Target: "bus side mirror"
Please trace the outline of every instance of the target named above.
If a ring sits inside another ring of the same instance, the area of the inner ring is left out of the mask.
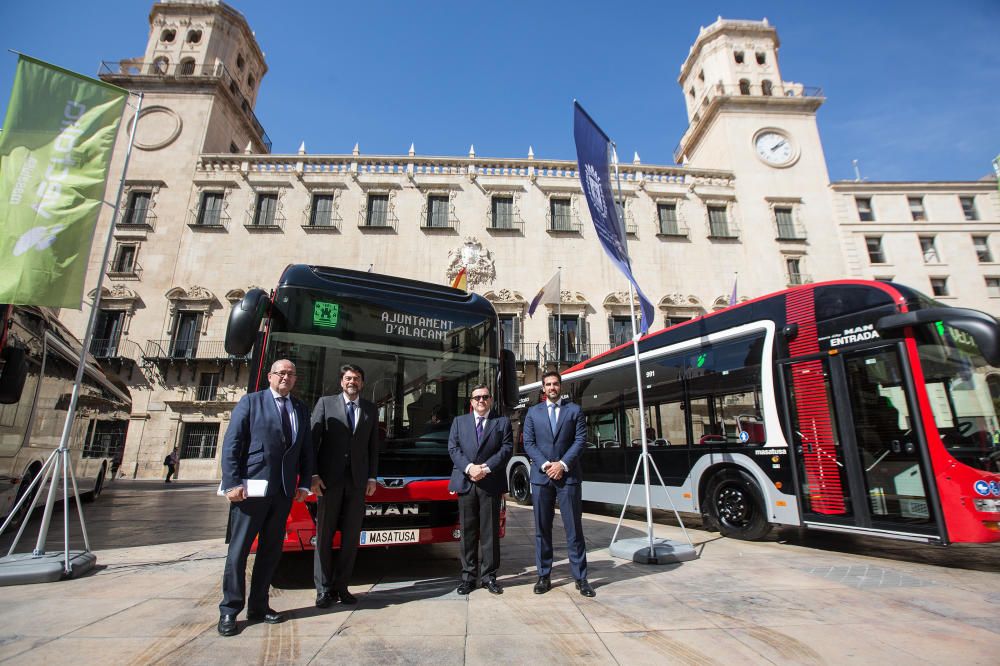
[[[267,308],[269,301],[267,293],[260,289],[251,289],[239,302],[234,304],[229,317],[225,339],[225,349],[228,354],[239,356],[244,356],[250,352],[257,337],[257,333]]]
[[[25,350],[13,347],[8,347],[3,350],[2,355],[4,362],[3,368],[0,374],[0,404],[14,404],[20,400],[26,379],[28,367]]]
[[[513,351],[508,349],[501,349],[501,389],[504,400],[504,404],[511,408],[518,403],[518,389],[516,377],[516,360]]]

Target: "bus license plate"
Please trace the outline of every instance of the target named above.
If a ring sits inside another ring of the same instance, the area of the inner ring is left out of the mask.
[[[415,529],[409,530],[363,530],[360,535],[360,546],[419,543],[419,530]]]

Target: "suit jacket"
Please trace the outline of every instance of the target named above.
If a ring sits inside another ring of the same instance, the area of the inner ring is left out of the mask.
[[[563,400],[559,412],[556,431],[553,435],[548,416],[547,401],[543,401],[527,410],[523,426],[524,449],[531,460],[530,483],[537,485],[547,485],[578,484],[582,482],[582,466],[580,458],[586,443],[586,418],[578,405]],[[569,467],[560,481],[552,481],[541,469],[541,465],[547,461],[561,461]]]
[[[345,460],[349,455],[351,468],[350,479],[354,487],[364,487],[369,478],[377,478],[379,446],[378,417],[375,405],[361,397],[357,400],[359,407],[356,414],[357,423],[353,434],[348,425],[346,405],[343,394],[319,397],[312,414],[312,439],[315,450],[315,473],[319,475],[326,486],[335,485],[343,486],[347,480],[344,471]]]
[[[287,447],[280,416],[270,388],[245,395],[234,409],[223,441],[222,464],[222,488],[228,489],[240,486],[242,479],[268,479],[267,494],[273,496],[283,493],[288,497],[293,497],[297,487],[309,488],[312,471],[312,448],[309,424],[310,416],[308,407],[294,396],[290,396],[298,428],[293,442]]]
[[[449,484],[449,491],[464,494],[470,491],[474,483],[491,495],[498,495],[507,492],[506,464],[512,456],[513,448],[513,437],[510,422],[507,417],[489,417],[485,423],[481,442],[477,441],[476,428],[476,415],[472,412],[453,419],[448,441],[448,451],[454,465]],[[473,482],[464,471],[469,464],[484,464],[492,470],[480,482]]]

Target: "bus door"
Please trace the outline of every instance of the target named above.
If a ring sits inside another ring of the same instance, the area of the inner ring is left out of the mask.
[[[912,417],[912,384],[900,360],[900,348],[896,344],[852,351],[787,364],[785,376],[790,396],[790,414],[805,525],[925,540],[941,539],[937,515],[928,485],[929,469],[919,419]]]

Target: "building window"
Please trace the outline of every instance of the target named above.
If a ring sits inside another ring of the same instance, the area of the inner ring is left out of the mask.
[[[771,81],[764,79],[761,84],[762,88],[762,94],[765,96],[772,96],[773,92],[773,85]]]
[[[520,318],[516,315],[510,314],[500,314],[499,319],[504,348],[513,352],[518,360],[521,360],[523,356],[520,349],[521,335]]]
[[[277,221],[276,214],[278,202],[278,195],[275,193],[258,193],[257,198],[252,225],[262,227],[273,227],[277,225]]]
[[[678,222],[677,207],[677,202],[661,202],[657,204],[657,213],[659,228],[660,235],[681,235]]]
[[[766,54],[763,52],[756,52],[755,55],[756,61],[758,65],[762,65],[766,64]]]
[[[872,201],[870,197],[856,197],[856,203],[858,215],[860,221],[874,221],[875,219],[872,206]]]
[[[255,78],[252,74],[248,74],[247,81],[248,89],[252,91],[254,89],[255,85]]]
[[[550,201],[550,230],[561,231],[574,231],[572,212],[571,199],[567,198],[552,198]]]
[[[959,197],[965,220],[970,221],[977,221],[979,218],[975,203],[975,198],[972,196],[964,196]]]
[[[703,70],[700,70],[698,74],[698,79],[702,82],[706,81],[705,80],[705,75]]]
[[[514,229],[514,198],[511,196],[493,196],[491,200],[491,228],[496,229]]]
[[[691,87],[688,92],[689,92],[689,95],[693,100],[695,96],[695,91],[694,87]]]
[[[172,43],[176,36],[176,30],[168,28],[161,31],[160,41],[167,43]]]
[[[779,239],[794,239],[798,238],[794,223],[793,214],[793,210],[791,206],[775,206],[774,209],[775,220]]]
[[[940,261],[937,250],[934,236],[920,236],[919,239],[923,259],[925,263],[939,263]]]
[[[138,243],[119,243],[117,247],[110,271],[112,274],[127,275],[131,275],[135,273],[136,263],[136,258],[138,247]]]
[[[229,152],[232,154],[238,154],[240,151],[239,147],[233,142],[231,142],[229,148]]]
[[[449,195],[429,195],[427,201],[427,210],[426,227],[435,228],[444,228],[449,227],[450,199]]]
[[[792,285],[799,285],[804,284],[804,282],[800,267],[800,258],[786,258],[787,284]]]
[[[195,72],[195,60],[192,58],[185,58],[180,61],[179,67],[179,74],[184,75],[193,75]]]
[[[169,70],[170,60],[165,56],[159,56],[152,61],[150,74],[154,74],[165,75]]]
[[[665,327],[669,327],[683,323],[690,320],[694,318],[693,316],[681,315],[668,315],[670,314],[664,316],[664,323]]]
[[[150,226],[148,219],[152,193],[149,191],[132,191],[129,195],[128,203],[121,224],[128,226]]]
[[[750,81],[747,79],[741,79],[739,82],[740,95],[750,95],[751,92],[750,87]]]
[[[245,60],[241,53],[237,55],[236,63],[238,70],[241,71],[245,68]]]
[[[109,421],[94,421],[92,430],[88,434],[88,438],[85,443],[82,455],[85,458],[108,458],[119,461],[124,449],[125,441],[129,422],[125,420],[113,420]]]
[[[211,401],[216,399],[218,392],[220,373],[215,372],[211,373],[205,372],[200,375],[196,393],[196,401]]]
[[[197,221],[197,226],[215,227],[222,226],[222,213],[224,198],[223,192],[203,192],[199,206]]]
[[[309,226],[318,227],[328,227],[333,226],[334,194],[313,194],[309,220]]]
[[[582,317],[565,314],[561,316],[549,315],[549,356],[558,361],[575,363],[589,356],[589,347],[587,346],[586,323]]]
[[[993,257],[988,242],[988,236],[972,236],[973,241],[978,260],[982,263],[988,263],[993,262]]]
[[[197,29],[193,29],[188,31],[186,41],[191,44],[196,44],[200,42],[202,37],[202,30]]]
[[[915,221],[925,221],[927,218],[924,206],[923,197],[908,197],[908,203],[912,219]]]
[[[170,357],[175,358],[191,359],[196,358],[201,319],[201,312],[182,311],[177,314],[177,318],[170,343]]]
[[[612,316],[608,318],[609,337],[609,341],[612,347],[622,345],[632,340],[632,325],[630,316]]]
[[[707,206],[709,222],[709,236],[716,238],[727,238],[732,236],[729,226],[728,213],[728,208],[724,205],[711,205]]]
[[[626,234],[631,235],[635,235],[638,233],[638,229],[637,225],[628,213],[625,207],[617,201],[615,201],[615,209],[619,221]]]
[[[734,51],[734,59],[737,64],[743,64],[745,59],[745,55],[743,51]]]
[[[866,236],[865,239],[870,263],[875,264],[882,264],[887,263],[882,244],[882,238],[879,236]]]
[[[125,311],[117,310],[102,310],[98,313],[90,349],[91,353],[97,358],[116,358],[118,354],[118,348],[125,321]]]
[[[985,280],[988,296],[995,298],[1000,297],[1000,278],[996,277],[986,277]]]
[[[182,445],[180,449],[181,459],[215,459],[216,451],[219,432],[219,423],[184,423],[182,434]]]
[[[935,296],[948,296],[949,294],[947,282],[947,277],[932,277],[930,279],[932,294]]]
[[[367,201],[366,226],[375,227],[383,227],[388,226],[388,214],[389,194],[368,194]]]

